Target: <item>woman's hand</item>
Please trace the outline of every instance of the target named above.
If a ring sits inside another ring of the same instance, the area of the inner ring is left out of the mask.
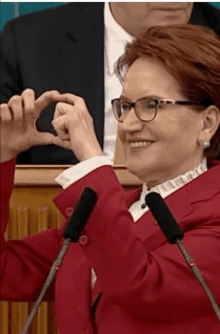
[[[52,123],[59,137],[62,141],[64,148],[72,149],[72,150],[79,161],[82,161],[92,157],[102,155],[102,151],[96,136],[93,124],[93,120],[87,109],[85,102],[82,98],[72,94],[61,94],[62,102],[57,103],[54,116]]]
[[[33,146],[38,145],[55,144],[63,146],[62,140],[49,133],[39,132],[36,127],[36,122],[42,110],[46,107],[53,101],[62,101],[60,93],[56,91],[49,91],[43,94],[36,100],[34,92],[32,89],[27,89],[19,96],[17,95],[12,97],[6,105],[5,103],[0,105],[0,119],[1,141],[1,150],[0,161],[3,162],[15,158],[17,154]]]

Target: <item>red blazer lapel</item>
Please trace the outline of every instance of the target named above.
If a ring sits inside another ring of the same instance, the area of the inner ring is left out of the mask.
[[[192,221],[202,222],[201,217],[203,213],[199,214],[196,210],[194,203],[203,201],[207,201],[220,191],[220,162],[208,161],[210,169],[205,173],[184,186],[164,199],[177,221],[184,231],[190,230],[192,227]],[[150,251],[166,243],[166,239],[154,219],[150,211],[149,211],[141,217],[135,224],[135,229],[143,243],[147,251]],[[139,198],[141,192],[141,188],[134,191],[126,193],[126,201],[129,209],[131,204]],[[197,220],[195,216],[199,216]]]

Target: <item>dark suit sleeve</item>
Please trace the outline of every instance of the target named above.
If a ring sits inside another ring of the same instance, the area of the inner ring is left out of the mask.
[[[22,81],[19,70],[19,60],[17,59],[16,46],[16,37],[14,31],[14,26],[13,22],[8,22],[5,26],[4,30],[0,38],[0,44],[1,48],[0,53],[1,69],[0,80],[1,84],[0,89],[0,102],[3,103],[9,101],[10,97],[17,94],[21,94],[23,90],[23,86]]]

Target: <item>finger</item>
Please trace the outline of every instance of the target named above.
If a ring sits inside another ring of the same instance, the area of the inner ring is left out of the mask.
[[[8,103],[8,106],[13,118],[15,122],[22,121],[23,117],[23,109],[22,100],[20,96],[16,95],[12,97],[11,98]]]
[[[70,140],[70,137],[65,124],[66,120],[66,116],[60,116],[52,121],[52,124],[56,132],[60,139],[65,140]]]
[[[12,115],[9,109],[7,104],[5,103],[4,103],[0,105],[0,118],[2,123],[4,123],[12,121]]]
[[[54,95],[53,97],[53,101],[62,102],[69,104],[74,105],[77,103],[80,103],[85,105],[85,102],[83,98],[79,96],[69,93],[61,94],[59,92],[59,95]]]
[[[60,139],[60,137],[59,136],[55,136],[53,140],[53,144],[56,145],[60,146],[65,149],[71,150],[72,152],[71,144],[70,140],[64,140]]]
[[[35,107],[34,103],[35,99],[35,92],[31,89],[26,89],[21,95],[22,102],[24,113],[24,115],[27,119],[28,117],[35,118],[36,118],[36,111],[34,107]]]
[[[71,149],[71,145],[70,141],[66,140],[63,140],[58,137],[59,136],[54,136],[53,134],[47,133],[38,132],[35,137],[36,140],[35,144],[38,145],[47,145],[52,144],[60,146],[66,149],[72,150]]]
[[[66,94],[61,94],[59,97],[59,101],[62,102],[76,106],[80,108],[81,109],[87,109],[85,101],[82,97],[69,93],[64,93]]]
[[[74,109],[73,110],[73,105],[67,104],[68,103],[58,102],[56,106],[53,119],[56,120],[54,119],[61,117],[59,116],[65,115],[70,112],[72,113]]]
[[[61,94],[60,97],[60,102],[69,103],[67,104],[75,105],[76,103],[77,101],[78,103],[79,99],[80,99],[84,100],[82,98],[76,95],[69,93],[64,93],[66,94]]]
[[[76,102],[74,105],[66,102],[58,102],[55,109],[54,116],[53,118],[56,119],[56,118],[69,113],[72,115],[73,115],[73,113],[80,115],[78,116],[83,116],[84,118],[89,119],[91,124],[93,124],[93,120],[86,106],[85,102],[82,98],[78,97],[77,96]],[[63,99],[67,101],[71,101],[67,99],[66,100],[65,96],[69,96],[71,97],[75,95],[71,94],[62,94],[64,95],[60,95],[59,100]]]
[[[59,98],[60,94],[58,91],[54,90],[52,91],[48,91],[42,94],[35,102],[35,108],[37,109],[38,113],[48,106],[51,102],[56,101],[58,101],[58,96]]]

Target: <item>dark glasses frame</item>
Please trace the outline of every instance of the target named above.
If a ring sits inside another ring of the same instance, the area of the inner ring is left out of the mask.
[[[145,97],[135,101],[135,102],[124,101],[122,102],[128,104],[128,108],[129,112],[132,108],[134,108],[137,118],[144,122],[148,122],[152,121],[156,118],[158,109],[158,106],[167,104],[168,105],[176,105],[174,104],[181,105],[200,105],[206,107],[210,106],[212,104],[211,101],[207,100],[201,101],[202,102],[196,101],[185,101],[169,99],[149,98]],[[136,108],[137,101],[138,102],[142,100],[146,100],[150,101],[155,102],[155,110],[153,118],[149,120],[145,120],[140,117],[139,113]],[[116,110],[116,103],[121,103],[122,99],[120,98],[116,98],[112,100],[111,101],[112,107],[114,115],[117,121],[122,122],[124,122],[118,116],[118,114]]]

